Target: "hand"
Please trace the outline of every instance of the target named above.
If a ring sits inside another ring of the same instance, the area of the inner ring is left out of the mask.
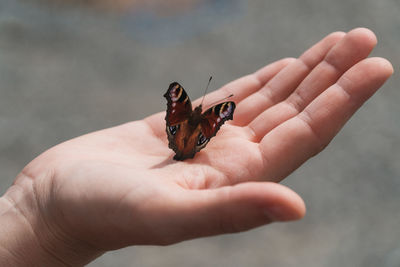
[[[32,226],[41,246],[63,260],[76,264],[90,260],[105,251],[130,245],[149,244],[159,244],[164,245],[198,237],[246,230],[275,221],[295,220],[301,218],[305,212],[304,203],[298,195],[286,187],[277,183],[325,147],[353,114],[385,81],[394,72],[389,62],[381,58],[367,58],[376,43],[375,35],[367,29],[356,29],[346,34],[338,32],[331,34],[312,47],[297,59],[283,59],[241,78],[206,96],[206,102],[210,103],[233,93],[237,106],[233,121],[226,123],[208,145],[192,159],[179,162],[172,160],[173,152],[168,148],[165,130],[165,112],[154,115],[143,120],[96,132],[68,141],[50,149],[26,166],[4,198],[15,206]],[[74,259],[70,247],[78,248]],[[199,99],[192,104],[199,105]]]

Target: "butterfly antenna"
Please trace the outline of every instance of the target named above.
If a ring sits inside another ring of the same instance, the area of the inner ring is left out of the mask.
[[[217,103],[227,99],[234,96],[234,94],[232,94],[224,98],[214,102],[208,105],[211,106]]]
[[[208,90],[210,83],[212,79],[212,76],[210,76],[207,86],[204,92],[204,93],[200,106],[202,106],[206,93]]]

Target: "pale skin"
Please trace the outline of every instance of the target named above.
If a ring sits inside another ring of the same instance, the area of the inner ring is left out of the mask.
[[[369,30],[360,28],[346,33],[338,32],[330,34],[309,49],[297,59],[288,58],[280,60],[237,80],[206,96],[206,105],[233,93],[237,107],[232,121],[226,123],[208,145],[192,159],[179,162],[173,160],[173,151],[168,148],[165,127],[164,112],[136,121],[76,138],[49,149],[26,166],[17,177],[14,183],[0,200],[0,266],[82,266],[107,251],[133,245],[166,245],[194,238],[243,231],[273,222],[301,219],[305,213],[305,203],[294,191],[278,183],[306,161],[324,149],[356,110],[381,87],[393,72],[391,64],[383,58],[367,58],[376,43],[375,35]],[[199,105],[200,101],[195,100],[193,106]]]

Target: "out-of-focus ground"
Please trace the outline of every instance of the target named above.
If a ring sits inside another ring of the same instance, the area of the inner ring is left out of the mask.
[[[359,26],[369,27],[378,35],[379,43],[372,55],[389,58],[395,67],[395,74],[388,82],[349,122],[324,152],[309,161],[283,182],[303,196],[308,208],[307,216],[299,222],[274,224],[244,233],[194,240],[167,247],[132,247],[108,253],[91,263],[91,267],[114,266],[318,266],[378,266],[391,267],[400,266],[400,80],[396,71],[400,62],[400,4],[399,0],[363,1],[352,0],[264,1],[167,1],[137,1],[133,0],[103,1],[0,0],[0,194],[4,192],[24,165],[46,149],[63,141],[85,133],[137,119],[165,109],[166,103],[162,95],[171,81],[180,81],[192,98],[200,97],[210,74],[214,76],[213,89],[282,57],[296,56],[328,33],[339,30],[346,31]]]

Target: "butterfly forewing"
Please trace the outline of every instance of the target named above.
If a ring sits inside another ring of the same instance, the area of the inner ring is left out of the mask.
[[[188,119],[192,111],[192,107],[191,102],[187,94],[183,88],[179,83],[175,82],[171,83],[167,91],[164,95],[168,101],[167,105],[167,109],[166,120],[168,126],[172,126],[184,121]]]

